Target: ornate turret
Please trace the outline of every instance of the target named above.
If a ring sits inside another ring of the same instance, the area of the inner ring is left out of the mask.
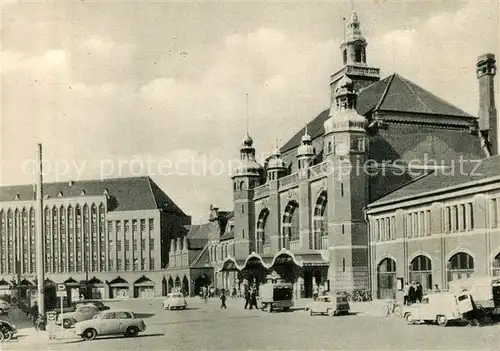
[[[344,39],[340,46],[343,62],[343,67],[336,72],[331,77],[331,99],[334,100],[335,91],[341,78],[347,75],[353,82],[354,90],[358,91],[366,87],[376,81],[380,80],[380,69],[367,66],[367,57],[366,48],[368,44],[366,39],[361,32],[360,22],[356,13],[354,11],[348,20],[345,24],[344,35]]]
[[[354,86],[352,80],[346,76],[343,76],[339,82],[334,94],[335,98],[330,109],[329,118],[324,123],[325,135],[335,132],[346,131],[350,131],[365,132],[365,118],[357,113],[356,108],[357,93],[354,90]]]
[[[312,139],[310,135],[308,134],[307,130],[307,126],[306,126],[304,135],[302,136],[301,140],[301,144],[298,148],[297,156],[298,160],[298,168],[301,169],[306,168],[308,165],[309,160],[315,153],[314,147],[312,145]]]
[[[262,170],[262,166],[256,161],[255,156],[255,148],[253,148],[253,141],[247,132],[245,137],[242,141],[240,151],[240,163],[236,170],[236,176],[256,176],[260,177]]]
[[[279,147],[278,140],[276,140],[276,145],[275,149],[271,155],[267,165],[267,180],[275,180],[279,179],[280,175],[286,172],[286,166],[285,162],[281,159],[281,153]]]

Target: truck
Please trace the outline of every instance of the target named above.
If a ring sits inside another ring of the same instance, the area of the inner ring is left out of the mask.
[[[271,283],[273,282],[269,282],[260,286],[259,290],[261,309],[270,312],[276,309],[281,309],[285,311],[289,310],[294,305],[293,298],[293,286],[291,283],[279,282]]]
[[[471,295],[476,306],[484,312],[486,316],[500,315],[500,277],[482,276],[480,277],[472,277],[449,282],[449,290],[458,293],[466,291]]]

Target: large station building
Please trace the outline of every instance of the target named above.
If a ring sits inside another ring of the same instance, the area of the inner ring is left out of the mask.
[[[346,37],[340,48],[344,66],[331,75],[331,105],[311,121],[261,165],[255,160],[255,143],[247,134],[240,147],[241,164],[233,178],[234,210],[225,213],[215,207],[211,208],[210,221],[217,229],[209,239],[209,249],[216,285],[224,288],[263,282],[266,275],[274,271],[284,279],[295,284],[296,296],[309,297],[315,284],[323,285],[326,289],[348,291],[371,289],[376,296],[383,297],[395,294],[397,277],[417,278],[428,287],[432,283],[443,285],[448,280],[458,276],[454,270],[470,270],[473,258],[479,273],[492,273],[490,255],[496,255],[500,246],[493,238],[498,232],[487,230],[487,222],[497,223],[498,203],[498,157],[492,157],[497,154],[497,129],[493,90],[495,59],[491,54],[481,57],[476,66],[480,88],[480,116],[472,116],[396,73],[381,79],[378,68],[371,67],[367,61],[367,41],[363,35],[357,15],[353,13],[346,25]],[[443,172],[456,167],[461,159],[470,164],[481,163],[486,175],[483,180]],[[448,200],[442,200],[435,192],[446,194]],[[427,197],[417,195],[419,191],[426,191]],[[452,227],[442,227],[448,220]],[[432,271],[434,278],[424,274]]]

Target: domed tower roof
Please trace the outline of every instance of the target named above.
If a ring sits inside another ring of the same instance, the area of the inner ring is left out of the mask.
[[[255,159],[255,149],[253,146],[253,140],[247,132],[244,138],[241,143],[240,154],[240,162],[236,170],[235,176],[260,176],[263,168]]]
[[[305,132],[301,139],[301,144],[298,149],[297,157],[304,156],[311,156],[315,154],[314,149],[312,145],[312,139],[310,135],[308,134],[307,129],[307,125],[305,131]]]
[[[332,132],[344,130],[364,131],[366,121],[364,117],[358,114],[355,108],[356,106],[357,94],[354,89],[353,81],[348,77],[344,75],[340,80],[338,85],[334,93],[334,100],[330,109],[330,114],[328,119],[324,123],[325,134],[328,134]]]
[[[278,144],[278,140],[276,140],[276,146],[273,152],[272,151],[271,157],[268,162],[267,169],[270,170],[277,170],[282,169],[282,170],[286,169],[286,167],[285,163],[282,159],[281,157],[281,153]]]

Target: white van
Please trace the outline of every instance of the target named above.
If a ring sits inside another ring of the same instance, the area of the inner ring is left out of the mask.
[[[424,296],[421,303],[413,304],[409,306],[404,306],[403,313],[402,315],[410,325],[419,322],[431,323],[435,322],[441,326],[446,326],[449,321],[454,320],[461,320],[463,314],[473,310],[471,295],[467,292],[457,294],[446,292],[442,292]]]

